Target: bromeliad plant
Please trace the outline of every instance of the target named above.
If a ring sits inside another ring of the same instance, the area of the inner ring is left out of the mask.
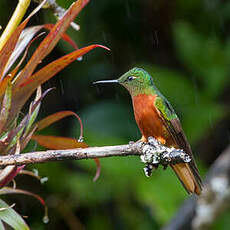
[[[50,24],[25,28],[29,20],[42,6],[44,2],[39,5],[15,30],[0,49],[0,155],[16,154],[20,154],[31,139],[48,148],[56,148],[60,149],[82,147],[88,147],[84,142],[71,138],[58,137],[35,135],[35,130],[40,130],[57,121],[67,116],[73,115],[77,117],[81,123],[80,118],[74,113],[70,111],[62,111],[49,116],[41,121],[36,123],[36,118],[38,114],[42,99],[51,90],[49,89],[42,93],[41,85],[72,62],[96,47],[107,48],[97,44],[78,49],[76,45],[65,33],[66,29],[86,4],[90,0],[79,0],[74,3],[60,20],[54,26]],[[22,193],[32,195],[39,199],[42,204],[44,204],[43,200],[35,194],[12,187],[7,187],[18,173],[23,171],[24,166],[8,166],[0,171],[0,194],[13,193]],[[15,229],[29,229],[23,219],[9,206],[4,201],[0,200],[0,227],[4,230],[3,222],[7,223]],[[39,64],[52,50],[61,38],[73,45],[76,50],[60,58],[37,70],[36,69]],[[49,33],[42,41],[26,64],[23,63],[30,45],[39,35],[34,35],[43,28],[48,29]],[[35,91],[35,97],[31,102],[27,114],[23,116],[21,110],[25,104]],[[81,139],[83,129],[81,124]],[[21,54],[23,54],[20,60],[18,60]]]

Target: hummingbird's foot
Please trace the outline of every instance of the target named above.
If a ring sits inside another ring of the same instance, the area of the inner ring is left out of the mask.
[[[146,164],[146,166],[144,169],[145,175],[148,177],[152,175],[152,170],[157,169],[159,165],[163,165],[163,169],[166,169],[168,165],[171,165],[179,163],[188,163],[191,161],[191,157],[182,150],[178,149],[172,148],[167,147],[161,144],[159,141],[152,137],[149,137],[148,142],[149,143],[143,143],[142,148],[143,155],[140,156],[142,162]]]
[[[129,141],[129,145],[133,145],[135,142],[136,141]]]

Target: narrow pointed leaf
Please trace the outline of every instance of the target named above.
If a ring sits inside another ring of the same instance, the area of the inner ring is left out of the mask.
[[[5,228],[2,221],[0,219],[0,230],[5,230]],[[9,207],[10,209],[10,206]]]
[[[31,139],[35,141],[40,145],[46,148],[51,149],[56,149],[54,150],[63,149],[84,148],[87,148],[88,146],[86,143],[82,142],[78,142],[76,139],[72,138],[63,137],[53,136],[37,135],[33,135]],[[95,158],[94,160],[96,164],[96,173],[93,179],[93,181],[95,181],[99,178],[101,169],[100,163],[99,159]]]
[[[100,162],[98,158],[95,158],[94,160],[96,164],[96,173],[93,179],[94,182],[97,181],[98,177],[99,178],[101,170],[101,167]]]
[[[35,124],[37,125],[37,129],[38,131],[43,129],[52,124],[68,116],[74,116],[79,120],[80,126],[80,137],[79,139],[83,138],[83,127],[82,122],[79,116],[75,113],[71,111],[60,111],[48,116]]]
[[[38,114],[40,108],[42,93],[41,87],[40,85],[37,89],[36,96],[34,102],[31,103],[28,116],[28,124],[26,125],[25,134],[26,135],[30,130],[30,129],[34,122]],[[39,103],[37,103],[37,105],[33,112],[30,110],[32,110],[32,106],[37,102],[39,101]]]
[[[7,166],[1,171],[0,176],[0,188],[4,187],[5,186],[10,183],[25,166],[26,165],[21,165],[23,166]]]
[[[5,210],[1,211],[0,212],[0,220],[1,220],[9,225],[15,230],[29,230],[29,228],[28,226],[23,219],[14,209],[7,205],[4,201],[0,199],[0,208],[6,208]]]
[[[37,123],[37,131],[41,130],[60,120],[68,116],[76,115],[75,114],[75,113],[71,111],[59,111],[61,112],[57,112],[46,117],[38,122]]]
[[[27,55],[29,49],[32,43],[39,37],[45,32],[38,34],[34,39],[31,34],[31,36],[27,36],[30,38],[26,38],[29,40],[25,42],[25,45],[22,41],[21,43],[23,43],[18,45],[19,41],[18,40],[18,42],[15,49],[12,54],[4,71],[4,75],[7,72],[14,63],[20,54],[25,50],[25,51],[22,57],[19,62],[18,62],[16,66],[10,73],[11,79],[13,79],[16,74],[21,66],[21,65],[25,59]],[[34,35],[37,30],[34,30],[34,32],[33,37]],[[20,36],[19,40],[22,38]],[[41,25],[40,28],[42,28]],[[19,46],[19,48],[16,47]],[[38,25],[37,27],[39,27]],[[27,43],[28,41],[28,45]]]
[[[12,78],[11,75],[7,75],[1,82],[0,80],[0,100],[1,98],[4,94],[7,87],[8,83]]]
[[[59,20],[39,46],[21,73],[17,80],[17,85],[19,85],[27,80],[31,75],[34,71],[36,67],[39,63],[41,61],[50,53],[60,39],[63,33],[66,31],[70,24],[86,4],[89,1],[85,0],[78,0],[77,2],[73,3],[61,20]]]
[[[0,133],[1,133],[4,127],[8,117],[11,106],[12,87],[12,85],[10,81],[8,81],[8,85],[5,92],[5,96],[4,96],[1,108],[0,115]]]
[[[17,59],[21,54],[27,47],[28,45],[31,41],[37,32],[41,30],[42,28],[43,27],[39,25],[37,26],[29,27],[23,30],[20,35],[15,47],[11,55],[10,56],[8,63],[4,71],[4,75],[6,73],[15,62]]]
[[[5,187],[1,189],[0,190],[0,195],[9,194],[22,194],[31,196],[35,198],[44,206],[46,206],[46,204],[44,200],[38,195],[28,191],[20,189],[16,189],[9,187]]]
[[[46,148],[51,149],[56,149],[54,150],[62,149],[66,149],[81,148],[85,148],[89,146],[86,143],[82,142],[78,142],[76,139],[72,138],[56,136],[37,135],[33,135],[31,139],[35,141],[40,145]]]
[[[23,149],[25,147],[25,143],[27,143],[27,139],[29,138],[24,139],[28,132],[29,131],[27,127],[30,122],[30,119],[37,107],[40,103],[41,101],[50,90],[52,90],[52,88],[48,89],[42,94],[40,98],[35,101],[32,105],[30,109],[30,112],[25,116],[17,127],[13,129],[8,133],[6,141],[9,143],[8,149],[9,148],[15,145],[17,140],[17,138],[19,138],[23,137],[23,140],[19,140],[22,142]],[[33,127],[32,129],[33,133],[35,129]],[[31,123],[30,125],[32,125]],[[30,134],[31,136],[31,133]]]
[[[78,46],[76,45],[75,41],[70,38],[70,36],[69,36],[65,33],[63,34],[62,35],[62,39],[70,44],[74,49],[78,49]],[[46,29],[50,30],[55,26],[52,24],[45,24],[42,26]]]
[[[28,49],[33,41],[37,39],[40,35],[36,36],[33,40],[33,38],[37,32],[38,33],[42,28],[50,30],[56,25],[52,24],[43,24],[45,25],[41,25],[33,26],[29,27],[23,30],[17,42],[16,46],[11,55],[7,65],[4,71],[4,75],[6,73],[15,62],[21,53],[26,49],[26,51],[22,58],[21,58],[20,62],[14,70],[10,73],[12,74],[17,71],[15,69],[18,69],[25,58],[28,51]],[[64,32],[61,36],[62,39],[70,44],[74,49],[78,49],[78,47],[74,41],[65,33]],[[45,33],[40,33],[43,34]]]
[[[8,40],[3,47],[0,52],[0,82],[3,78],[3,76],[4,70],[13,51],[15,47],[19,37],[22,31],[25,27],[31,17],[41,8],[44,3],[44,2],[38,6],[16,29],[12,35]]]
[[[108,49],[109,48],[99,45],[91,45],[86,47],[85,47],[72,52],[52,62],[44,67],[38,71],[33,75],[25,82],[21,85],[17,87],[13,87],[13,89],[14,106],[12,106],[10,113],[10,117],[8,121],[9,123],[14,116],[15,116],[25,103],[38,86],[45,82],[51,78],[60,71],[79,57],[82,56],[87,53],[91,50],[97,47],[102,47],[100,48]]]

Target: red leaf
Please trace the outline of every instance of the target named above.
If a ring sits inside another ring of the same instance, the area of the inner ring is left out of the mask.
[[[83,135],[83,127],[82,122],[79,116],[75,113],[71,111],[59,111],[61,112],[57,112],[51,115],[50,115],[43,119],[38,122],[37,122],[36,126],[37,124],[37,129],[38,131],[43,129],[47,127],[55,122],[60,120],[68,116],[75,116],[79,121],[81,129],[80,136],[82,139]]]
[[[97,167],[96,172],[96,173],[93,179],[94,182],[99,178],[101,170],[101,167],[100,162],[98,158],[95,158],[94,160],[96,164],[96,169]]]
[[[15,114],[19,113],[18,112],[37,87],[51,78],[57,73],[63,69],[68,65],[77,59],[77,58],[82,56],[87,53],[91,50],[97,47],[100,47],[109,50],[107,47],[99,45],[92,45],[85,47],[72,52],[52,62],[44,67],[38,71],[33,75],[28,80],[18,87],[14,86],[13,84],[13,89],[12,96],[14,99],[14,104],[12,105],[10,113],[8,122],[10,122],[12,118]]]
[[[1,172],[0,177],[0,188],[4,187],[5,186],[13,180],[17,175],[20,171],[21,170],[26,166],[24,165],[20,166],[8,166],[4,168]]]
[[[78,142],[76,139],[72,138],[56,136],[35,135],[33,135],[31,139],[35,141],[40,145],[49,149],[57,149],[55,150],[62,149],[66,149],[81,148],[85,148],[89,146],[86,143],[82,142]]]
[[[3,78],[3,76],[4,70],[11,55],[15,47],[19,37],[22,31],[28,22],[31,17],[41,8],[44,3],[42,4],[41,4],[25,19],[16,29],[12,35],[8,40],[0,51],[0,82]]]
[[[83,142],[79,142],[75,139],[73,138],[61,137],[53,136],[37,135],[33,135],[31,139],[35,141],[40,145],[49,149],[57,149],[55,150],[62,149],[83,148],[87,148],[88,146],[87,144]],[[93,179],[93,181],[95,181],[99,178],[101,169],[100,163],[99,159],[95,158],[94,160],[96,164],[96,173]]]
[[[75,42],[75,41],[70,38],[70,36],[69,36],[65,33],[63,34],[62,35],[62,39],[69,43],[74,49],[78,49],[78,47]],[[45,24],[42,26],[46,29],[50,30],[55,26],[52,24]]]
[[[39,63],[41,61],[51,52],[57,43],[60,39],[62,35],[66,30],[74,19],[86,4],[89,0],[78,0],[78,1],[72,4],[71,6],[62,18],[62,19],[57,22],[50,32],[42,42],[36,50],[31,58],[16,80],[16,85],[20,85],[21,84],[30,78],[31,75],[34,71],[36,67]]]
[[[11,75],[7,75],[1,82],[0,80],[0,99],[2,95],[3,97],[3,93],[4,94],[9,81],[11,81],[12,77]]]

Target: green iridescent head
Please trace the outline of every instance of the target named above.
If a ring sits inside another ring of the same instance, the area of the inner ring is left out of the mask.
[[[144,69],[135,67],[124,74],[118,79],[118,82],[126,88],[130,93],[133,96],[140,94],[152,94],[155,87],[151,75],[147,73]]]
[[[147,73],[144,69],[135,67],[124,74],[119,78],[117,80],[113,80],[99,81],[95,82],[95,84],[100,83],[118,83],[122,85],[128,90],[131,95],[131,96],[135,96],[139,94],[145,94],[149,95],[154,94],[157,90],[153,82],[153,80],[150,74]]]

